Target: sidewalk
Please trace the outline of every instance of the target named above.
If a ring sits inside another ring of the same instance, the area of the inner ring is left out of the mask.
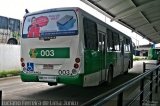
[[[13,79],[20,78],[20,75],[16,76],[6,77],[0,78],[0,81],[5,80],[9,80]]]

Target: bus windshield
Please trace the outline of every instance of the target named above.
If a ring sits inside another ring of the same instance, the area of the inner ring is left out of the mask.
[[[57,36],[68,36],[77,35],[78,32],[77,27],[77,17],[75,12],[73,11],[51,11],[53,12],[48,12],[35,14],[27,16],[26,17],[24,22],[22,38],[53,38]]]

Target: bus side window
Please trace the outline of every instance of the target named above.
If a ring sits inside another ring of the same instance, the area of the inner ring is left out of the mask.
[[[101,32],[99,32],[98,35],[98,49],[99,51],[103,51],[104,53],[105,45],[105,34]]]
[[[102,33],[97,34],[99,35],[98,38],[98,50],[101,51],[102,51]]]
[[[124,38],[124,51],[127,52],[128,51],[127,42],[126,38]]]
[[[115,50],[116,51],[120,51],[120,43],[119,34],[118,34],[114,32],[113,35],[113,43]]]
[[[127,44],[129,53],[131,50],[131,43],[130,39],[127,39]]]
[[[114,50],[113,43],[112,31],[108,29],[107,30],[107,47],[108,51],[113,51]]]
[[[2,27],[1,25],[2,29],[8,29],[8,18],[4,17],[1,17],[1,21]]]
[[[97,28],[97,24],[91,20],[90,20],[86,18],[83,19],[84,31],[84,37],[85,45],[86,49],[97,50],[98,48],[98,41]]]
[[[125,52],[130,52],[131,51],[130,44],[130,40],[126,38],[124,40],[124,46]]]

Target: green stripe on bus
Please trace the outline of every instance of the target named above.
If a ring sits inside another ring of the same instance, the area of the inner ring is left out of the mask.
[[[119,53],[115,52],[107,52],[106,54],[106,58],[105,56],[102,52],[93,50],[85,50],[84,53],[84,58],[85,62],[84,60],[85,64],[84,65],[85,75],[88,74],[89,74],[100,71],[101,70],[105,69],[105,62],[106,64],[106,68],[108,68],[108,66],[112,64],[113,66],[117,61],[117,54]]]
[[[64,48],[40,48],[30,49],[29,54],[31,58],[70,58],[70,48],[68,47]]]
[[[37,75],[33,74],[27,74],[23,72],[21,72],[20,75],[22,81],[25,82],[39,82],[38,77]]]
[[[81,74],[82,75],[72,76],[57,76],[57,80],[58,78],[57,83],[62,83],[72,85],[79,85],[80,86],[81,85],[82,87],[83,83],[83,75]],[[39,75],[33,74],[31,74],[27,73],[29,74],[22,72],[21,71],[20,76],[22,81],[24,82],[42,82],[40,81],[39,81],[38,76]]]

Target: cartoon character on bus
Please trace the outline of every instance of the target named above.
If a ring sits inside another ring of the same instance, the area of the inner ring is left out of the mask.
[[[36,38],[40,37],[40,28],[47,25],[49,20],[48,21],[48,17],[44,16],[40,16],[40,17],[35,18],[37,17],[32,17],[31,22],[31,24],[28,28],[28,38]]]

